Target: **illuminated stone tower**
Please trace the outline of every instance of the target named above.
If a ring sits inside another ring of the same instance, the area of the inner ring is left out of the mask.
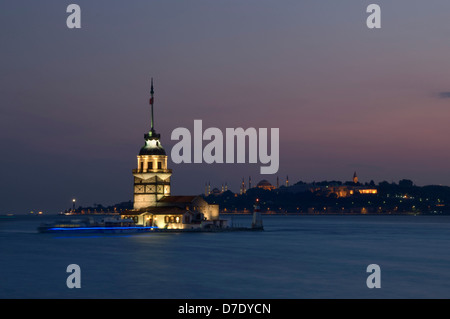
[[[155,206],[157,201],[161,199],[165,196],[170,196],[170,179],[172,174],[172,170],[167,168],[167,156],[160,142],[160,136],[154,129],[154,120],[153,111],[154,97],[153,78],[151,81],[150,101],[151,109],[151,128],[149,132],[144,135],[145,140],[145,144],[140,150],[137,160],[137,169],[133,169],[134,181],[134,209],[140,209],[148,207]]]

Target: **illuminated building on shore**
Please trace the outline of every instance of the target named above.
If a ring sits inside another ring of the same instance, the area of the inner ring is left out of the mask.
[[[338,198],[351,196],[360,194],[363,195],[373,195],[378,193],[377,187],[373,186],[366,186],[362,185],[358,182],[358,178],[356,172],[355,172],[352,179],[352,183],[348,183],[344,185],[337,185],[315,186],[311,187],[311,191],[315,192],[319,192],[323,193],[328,196],[332,194]]]
[[[258,188],[266,190],[273,190],[279,188],[279,177],[277,177],[277,182],[276,180],[277,186],[272,185],[269,181],[264,179],[257,183],[255,187]],[[242,194],[246,193],[247,190],[252,188],[252,184],[251,177],[250,175],[249,178],[248,188],[245,187],[245,183],[243,178],[240,190],[240,194]],[[288,177],[287,175],[285,183],[286,187],[290,186],[289,185]]]
[[[278,187],[272,184],[267,180],[261,180],[256,186],[256,188],[267,190],[276,190],[282,192],[303,192],[308,191],[315,192],[319,192],[326,196],[334,195],[338,198],[344,197],[348,197],[359,194],[364,195],[373,195],[378,193],[378,189],[374,186],[366,186],[359,183],[356,171],[352,177],[352,182],[348,182],[344,184],[340,183],[329,183],[325,184],[321,183],[312,183],[308,184],[304,183],[292,185],[289,185],[289,180],[287,175],[286,177],[285,186]],[[246,192],[244,181],[242,181],[241,194]],[[277,177],[277,185],[279,186],[279,180]]]
[[[210,195],[214,195],[216,196],[228,191],[228,187],[227,183],[221,185],[221,189],[217,188],[216,187],[211,190],[211,188],[210,183],[206,183],[205,186],[205,191],[204,196],[206,197]]]

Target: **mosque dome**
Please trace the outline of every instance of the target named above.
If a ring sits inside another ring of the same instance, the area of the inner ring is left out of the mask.
[[[272,185],[271,183],[266,180],[261,180],[257,185],[257,187],[263,188],[264,187],[271,187]]]
[[[275,186],[274,186],[269,182],[266,180],[261,180],[257,185],[257,187],[265,190],[271,190],[275,189]]]

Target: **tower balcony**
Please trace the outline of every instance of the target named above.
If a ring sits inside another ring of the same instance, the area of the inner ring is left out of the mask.
[[[132,172],[132,173],[136,174],[134,173],[168,173],[172,174],[172,169],[133,169]]]

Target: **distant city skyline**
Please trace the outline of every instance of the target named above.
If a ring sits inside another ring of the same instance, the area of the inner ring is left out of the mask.
[[[347,181],[356,170],[361,182],[410,179],[418,185],[450,185],[450,151],[448,145],[450,110],[450,46],[448,42],[450,1],[435,0],[432,5],[419,0],[379,1],[269,1],[136,1],[124,3],[104,1],[76,1],[82,11],[82,29],[66,28],[67,4],[44,0],[21,3],[4,0],[0,14],[0,37],[2,44],[0,87],[0,138],[2,149],[0,160],[0,214],[39,211],[54,213],[71,207],[73,197],[82,207],[98,203],[108,205],[132,199],[133,185],[131,170],[136,167],[136,157],[150,127],[149,91],[151,77],[155,82],[155,127],[169,156],[168,167],[173,169],[172,194],[203,194],[205,180],[217,185],[227,182],[230,190],[238,192],[241,178],[251,175],[255,184],[265,178],[272,183],[288,175],[291,183],[330,180]],[[170,159],[170,151],[176,142],[169,138],[176,127],[193,128],[194,119],[202,119],[204,127],[280,128],[279,171],[274,175],[259,175],[260,164],[175,164]],[[371,30],[366,27],[366,6],[373,2],[382,8],[382,29]]]

